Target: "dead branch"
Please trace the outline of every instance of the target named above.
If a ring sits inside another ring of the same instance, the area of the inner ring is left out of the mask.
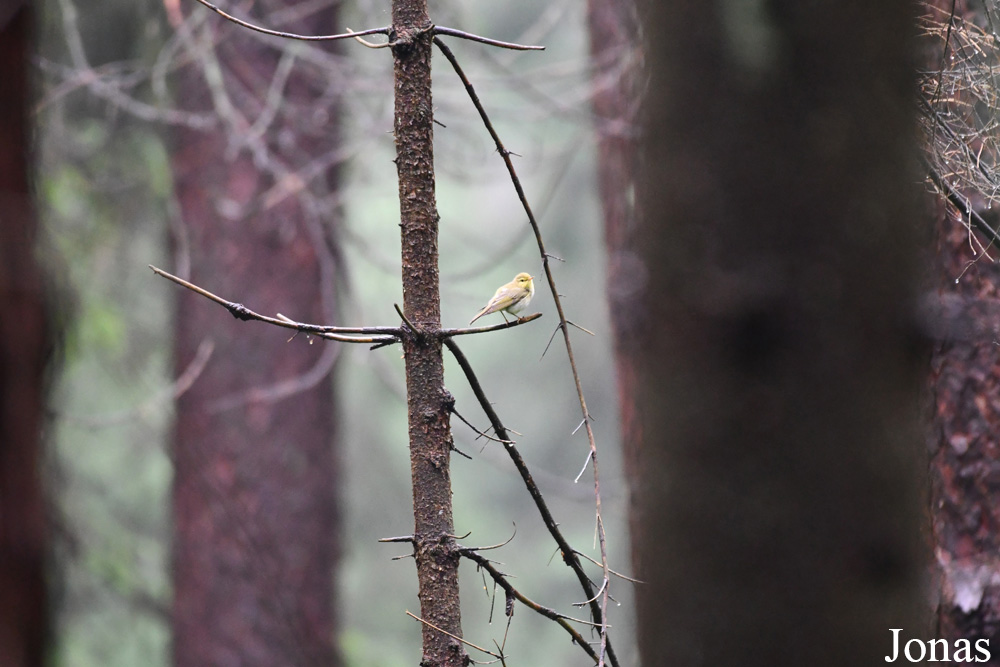
[[[478,567],[487,572],[496,584],[502,588],[508,596],[517,600],[540,615],[558,623],[586,653],[598,664],[599,656],[580,634],[577,630],[570,625],[570,621],[591,625],[592,623],[579,619],[575,619],[532,601],[511,585],[504,575],[494,567],[491,561],[471,549],[461,548],[460,552],[462,556],[476,563]]]
[[[487,397],[467,358],[452,338],[444,338],[443,343],[449,349],[464,372],[475,395],[497,435],[504,443],[504,448],[513,462],[537,508],[544,524],[560,549],[564,562],[574,571],[583,590],[588,598],[594,597],[596,592],[592,583],[583,568],[575,552],[562,534],[527,466]],[[617,658],[606,635],[606,620],[603,608],[595,601],[590,606],[592,616],[602,629],[602,647],[606,646],[608,658],[612,665],[618,666]]]
[[[355,343],[367,343],[390,344],[399,341],[404,335],[402,329],[390,327],[363,327],[355,328],[326,326],[296,322],[284,317],[270,317],[259,314],[247,308],[242,304],[226,300],[198,286],[151,265],[148,266],[153,272],[223,306],[237,319],[245,321],[254,320],[336,341]],[[350,336],[342,334],[374,334],[367,337]]]
[[[533,213],[511,159],[511,152],[505,147],[487,114],[472,85],[449,47],[436,36],[433,41],[455,70],[480,116],[506,166],[516,192],[533,230],[552,297],[556,307],[567,353],[586,430],[590,452],[589,460],[593,464],[595,507],[597,519],[597,530],[604,576],[604,594],[599,608],[592,606],[595,620],[601,624],[601,665],[606,648],[611,663],[618,664],[607,639],[607,611],[609,598],[608,589],[610,574],[607,558],[606,538],[603,524],[597,451],[595,439],[579,373],[575,361],[568,324],[550,265],[550,255],[546,250],[540,227]]]

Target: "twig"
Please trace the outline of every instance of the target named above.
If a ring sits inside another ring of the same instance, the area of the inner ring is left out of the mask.
[[[544,524],[560,550],[564,563],[574,571],[586,596],[591,597],[595,595],[595,589],[575,553],[561,532],[531,474],[514,443],[512,441],[504,447],[522,478],[530,495],[535,503]],[[452,337],[443,338],[443,344],[449,349],[464,372],[472,389],[498,437],[510,441],[507,431],[484,392],[468,360]],[[607,626],[603,608],[595,602],[591,604],[591,615],[602,628],[602,646],[606,646],[608,657],[613,665],[617,665],[617,658],[606,635]]]
[[[581,326],[570,320],[567,320],[567,324],[571,325],[584,332],[592,336],[596,335],[591,331]]]
[[[501,543],[496,544],[494,545],[478,547],[461,547],[462,549],[472,551],[478,552],[486,550],[492,550],[500,548],[509,544],[513,540],[516,535],[516,524],[514,524],[514,530],[510,538]]]
[[[397,313],[401,318],[407,326],[410,332],[414,335],[418,336],[422,336],[424,332],[416,327],[407,317],[399,306],[398,304],[394,303],[393,306]]]
[[[544,357],[551,345],[555,337],[556,333],[562,329],[564,325],[560,321],[553,330],[553,331],[544,349],[540,359]]]
[[[391,344],[400,340],[403,334],[399,328],[385,327],[367,327],[355,328],[333,327],[296,322],[282,315],[274,318],[258,314],[241,304],[226,300],[198,286],[151,265],[147,265],[153,272],[223,306],[236,318],[242,321],[255,320],[341,342]],[[346,333],[373,334],[373,336],[363,337],[342,335]]]
[[[606,538],[603,524],[596,440],[588,417],[589,413],[575,360],[565,314],[549,263],[550,256],[545,247],[541,232],[513,165],[510,154],[500,139],[475,91],[454,55],[443,41],[435,37],[434,42],[452,65],[467,91],[508,170],[511,180],[534,233],[546,276],[563,332],[564,341],[586,430],[593,466],[595,506],[602,563],[605,581],[610,580],[607,552]],[[607,613],[609,594],[605,587],[598,614],[592,605],[592,612],[601,625],[601,658],[599,665],[603,664],[605,649],[612,664],[617,665],[617,660],[607,639]]]
[[[360,36],[375,34],[381,34],[388,35],[390,29],[386,27],[369,29],[357,32],[352,31],[343,34],[310,36],[268,29],[237,18],[218,7],[207,0],[196,0],[201,4],[215,12],[224,18],[236,24],[259,33],[290,39],[305,41],[329,41],[353,38]]]
[[[504,440],[491,436],[477,428],[463,416],[452,406],[451,412],[456,415],[459,419],[477,433],[479,437],[483,437],[489,440],[502,444],[514,444],[514,441]]]
[[[502,573],[496,569],[490,561],[476,552],[465,549],[459,549],[460,554],[476,563],[480,568],[489,573],[494,582],[502,588],[509,598],[514,598],[540,615],[554,621],[561,626],[584,651],[593,659],[595,663],[599,662],[599,656],[589,644],[568,621],[572,621],[588,625],[596,625],[581,619],[576,619],[534,602],[528,598],[510,584]]]
[[[949,202],[961,213],[967,216],[974,226],[989,239],[990,245],[1000,243],[1000,228],[995,229],[972,207],[971,202],[947,181],[930,162],[924,159],[924,164],[930,179]]]
[[[609,570],[611,574],[629,582],[639,584],[647,583],[645,582],[628,576],[613,570]],[[583,552],[575,551],[576,554],[584,558],[600,568],[601,564],[600,563]]]
[[[502,41],[484,37],[455,29],[435,25],[434,30],[435,35],[446,35],[487,44],[498,47],[514,50],[520,50],[524,51],[531,50],[545,50],[545,46],[524,45]]]
[[[588,451],[585,461],[582,468],[574,480],[574,484],[580,481],[579,480],[583,475],[592,459],[592,452]]]
[[[573,606],[582,607],[590,604],[596,600],[605,590],[609,580],[605,580],[595,596],[588,600],[582,601],[584,602],[573,603]]]
[[[373,49],[379,49],[386,48],[392,46],[391,42],[381,43],[375,43],[364,40],[361,36],[355,36],[355,40],[368,48]],[[348,32],[353,35],[357,35],[360,33],[356,33],[349,27],[344,27]]]
[[[425,620],[413,614],[407,610],[405,613],[409,616],[435,630],[464,644],[481,652],[499,659],[501,659],[501,656],[486,649],[480,647]]]
[[[485,326],[466,328],[448,328],[440,330],[439,335],[443,337],[457,336],[464,335],[496,331],[514,327],[531,322],[542,317],[542,313],[535,313],[523,317],[497,324]]]

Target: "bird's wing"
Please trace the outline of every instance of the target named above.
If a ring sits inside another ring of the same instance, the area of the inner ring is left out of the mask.
[[[470,325],[482,316],[503,310],[516,302],[512,294],[515,291],[504,286],[498,289],[485,307],[470,321]]]

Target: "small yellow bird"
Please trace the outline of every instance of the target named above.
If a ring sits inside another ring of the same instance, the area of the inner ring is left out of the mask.
[[[470,325],[482,316],[500,311],[516,315],[527,308],[534,294],[533,279],[531,275],[522,272],[516,275],[512,281],[499,288],[484,308],[470,321]]]

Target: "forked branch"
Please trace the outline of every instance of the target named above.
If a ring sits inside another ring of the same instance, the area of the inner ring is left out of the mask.
[[[612,665],[618,665],[617,659],[606,634],[607,625],[604,610],[596,601],[597,593],[574,550],[563,535],[525,462],[486,395],[470,363],[453,338],[444,338],[443,342],[458,362],[493,429],[518,471],[547,529],[559,548],[564,561],[574,572],[588,600],[592,616],[603,632],[601,646],[606,646],[607,654]],[[598,655],[598,663],[602,662]]]
[[[546,250],[540,227],[534,215],[511,159],[512,153],[503,144],[476,92],[451,50],[439,37],[434,37],[434,43],[448,60],[458,75],[494,142],[497,150],[504,162],[514,187],[534,234],[551,294],[556,307],[564,340],[586,431],[590,451],[589,460],[593,467],[597,531],[604,580],[602,584],[601,602],[599,608],[592,605],[593,618],[601,624],[601,647],[599,664],[603,665],[605,647],[613,664],[618,664],[607,638],[607,611],[609,599],[610,569],[608,564],[605,532],[603,524],[597,451],[595,439],[579,373],[575,361],[569,330],[569,322],[565,315],[549,262],[551,256]],[[588,599],[594,595],[587,578]],[[564,557],[576,561],[575,556],[564,553]]]

